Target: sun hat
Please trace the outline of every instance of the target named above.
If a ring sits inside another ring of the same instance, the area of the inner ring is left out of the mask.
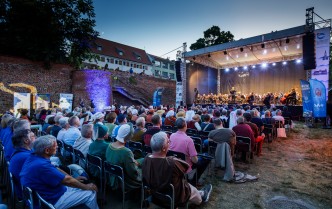
[[[184,111],[180,111],[176,114],[176,118],[181,118],[179,117],[185,118],[186,114]]]

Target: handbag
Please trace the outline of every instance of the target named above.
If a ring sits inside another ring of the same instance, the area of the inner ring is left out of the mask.
[[[277,129],[277,137],[280,138],[286,138],[287,137],[286,134],[286,129],[282,127],[280,127],[280,123],[279,122],[279,127]]]

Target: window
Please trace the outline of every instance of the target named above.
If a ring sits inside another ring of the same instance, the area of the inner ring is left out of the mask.
[[[174,64],[170,64],[169,70],[170,69],[171,70],[175,70],[175,65]]]
[[[128,66],[129,68],[130,63],[128,62],[126,62],[126,66]]]
[[[120,59],[119,61],[119,65],[122,65],[122,61]]]
[[[105,62],[105,57],[101,57],[100,61]]]
[[[168,78],[168,72],[162,72],[162,77],[167,78]]]
[[[155,76],[159,76],[160,75],[160,71],[159,70],[155,70]]]
[[[131,63],[130,66],[133,67],[133,63]]]
[[[138,67],[136,66],[138,65],[134,64],[134,68]]]
[[[126,61],[123,61],[123,65],[125,66],[126,65]]]
[[[110,60],[110,59],[108,58],[106,59],[109,64]]]
[[[118,64],[118,60],[115,60],[115,64]]]
[[[162,64],[158,61],[155,61],[155,65],[156,67],[160,67],[161,65]]]
[[[167,63],[163,63],[162,61],[162,68],[167,69],[168,69],[168,67]]]
[[[112,57],[110,60],[110,63],[114,63],[114,59]]]
[[[121,51],[119,51],[119,55],[122,56],[123,56],[123,52]]]
[[[169,75],[170,79],[175,79],[175,74],[171,73]]]
[[[97,46],[97,50],[100,51],[102,50],[102,46]]]
[[[137,56],[137,59],[140,60],[141,60],[141,56]]]
[[[146,69],[146,66],[143,65],[143,69]]]

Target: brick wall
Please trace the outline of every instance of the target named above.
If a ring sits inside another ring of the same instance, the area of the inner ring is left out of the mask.
[[[143,98],[152,104],[152,99],[154,91],[159,87],[165,88],[162,98],[162,104],[175,104],[175,81],[156,78],[145,75],[134,74],[136,85],[129,81],[130,74],[125,72],[105,71],[100,70],[90,71],[76,71],[71,67],[67,65],[53,64],[50,69],[45,69],[42,62],[35,62],[21,58],[4,56],[0,56],[0,113],[1,113],[13,107],[13,92],[29,93],[35,88],[37,93],[47,93],[51,95],[51,101],[53,105],[58,104],[60,93],[74,93],[74,102],[73,107],[78,106],[80,97],[84,100],[85,105],[90,105],[90,99],[94,99],[97,95],[106,96],[111,105],[112,97],[112,91],[108,92],[104,87],[110,85],[115,76],[118,76],[118,81],[113,84],[124,87],[128,92],[137,98]],[[118,104],[128,105],[137,104],[117,93],[114,97]],[[13,84],[24,84],[30,88],[20,87],[9,86]],[[86,89],[93,89],[91,92]],[[98,101],[93,102],[98,104]]]
[[[70,77],[72,72],[73,68],[67,65],[55,64],[52,65],[51,69],[45,69],[42,62],[35,62],[20,58],[10,57],[4,56],[0,56],[0,112],[3,112],[13,107],[13,96],[12,92],[30,93],[32,91],[28,88],[22,87],[14,87],[9,85],[20,83],[30,85],[30,88],[36,88],[37,93],[51,93],[51,102],[58,104],[59,100],[59,93],[71,93],[71,88],[72,82]],[[18,85],[22,86],[21,84]]]

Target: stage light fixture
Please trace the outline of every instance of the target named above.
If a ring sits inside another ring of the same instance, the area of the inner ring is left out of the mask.
[[[245,55],[246,58],[248,56],[246,52]]]
[[[240,51],[243,52],[243,48],[241,46]]]
[[[276,66],[276,63],[272,63],[272,66]]]
[[[267,55],[267,50],[265,48],[263,51],[264,56],[266,53]]]
[[[300,44],[297,44],[297,49],[300,49]]]
[[[229,68],[227,68],[226,67],[225,72],[229,72]]]
[[[288,63],[285,61],[281,64],[286,65]]]
[[[262,63],[261,66],[262,68],[266,68],[267,67],[267,63]]]
[[[301,59],[297,59],[296,62],[297,63],[301,63],[303,61]]]
[[[247,70],[248,67],[246,66],[242,67],[245,69],[243,70]]]
[[[235,67],[234,70],[237,71],[238,69],[238,67]]]
[[[255,69],[256,67],[257,66],[253,65],[252,68]]]
[[[286,44],[288,44],[290,41],[288,37],[286,40]]]
[[[227,51],[224,51],[224,55],[227,55]]]
[[[261,48],[265,48],[265,44],[263,42],[261,45]]]

